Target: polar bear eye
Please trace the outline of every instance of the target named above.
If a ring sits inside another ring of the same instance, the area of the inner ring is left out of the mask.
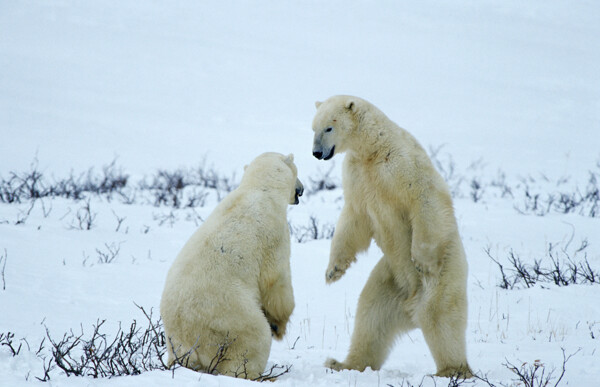
[[[334,129],[331,127],[329,127],[325,129],[325,132],[328,133],[332,131]]]

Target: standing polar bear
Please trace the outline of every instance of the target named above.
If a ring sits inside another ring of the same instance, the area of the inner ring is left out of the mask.
[[[322,103],[316,102],[317,112],[313,122],[314,139],[313,154],[317,159],[330,160],[335,154],[346,152],[342,177],[345,203],[338,221],[331,245],[330,259],[326,274],[327,284],[337,281],[355,260],[357,253],[367,250],[373,238],[384,254],[371,273],[359,299],[350,350],[344,362],[327,359],[326,365],[334,370],[351,369],[362,371],[367,367],[379,369],[387,357],[395,340],[401,334],[416,327],[421,329],[436,363],[438,376],[471,377],[472,373],[467,362],[465,336],[467,313],[467,263],[459,234],[449,191],[443,179],[435,169],[426,153],[413,136],[398,126],[372,104],[360,98],[349,96],[334,96]]]
[[[285,335],[286,326],[295,306],[291,282],[290,261],[290,239],[286,213],[288,204],[297,204],[303,190],[292,155],[286,156],[276,153],[266,153],[259,156],[247,166],[239,187],[223,200],[184,246],[168,272],[160,306],[168,346],[168,364],[178,363],[195,370],[251,379],[259,379],[265,368],[270,352],[272,335],[279,340]]]

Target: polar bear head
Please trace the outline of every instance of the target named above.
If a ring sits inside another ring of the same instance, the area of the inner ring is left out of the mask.
[[[303,185],[297,177],[297,168],[293,161],[294,157],[292,153],[286,156],[282,154],[273,152],[266,152],[255,158],[250,164],[245,166],[242,181],[239,185],[252,185],[260,187],[264,192],[266,188],[273,191],[281,191],[289,200],[289,204],[298,204],[304,190]]]
[[[358,126],[358,105],[363,101],[356,97],[346,96],[334,96],[323,102],[315,102],[317,112],[313,121],[314,140],[313,145],[313,156],[320,160],[329,160],[337,153],[341,153],[347,150],[351,141],[356,138],[355,133]]]

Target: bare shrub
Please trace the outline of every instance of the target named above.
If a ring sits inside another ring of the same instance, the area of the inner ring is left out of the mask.
[[[19,210],[19,214],[17,215],[17,219],[14,224],[16,225],[25,224],[35,206],[36,200],[37,199],[33,199],[30,201],[29,208],[26,210]]]
[[[22,173],[10,172],[8,179],[0,178],[0,202],[9,203],[21,203],[22,201],[41,198],[47,195],[48,190],[43,180],[43,174],[38,168],[38,162],[36,158],[30,165],[30,170]]]
[[[335,228],[332,224],[325,223],[325,224],[320,223],[318,219],[314,216],[310,216],[309,220],[307,225],[297,226],[291,224],[289,225],[291,234],[298,243],[304,243],[311,240],[327,239],[331,239],[333,236]]]
[[[592,321],[594,322],[587,322],[590,335],[591,338],[594,339],[600,337],[600,326],[596,327],[598,325],[600,325],[600,322],[596,321]]]
[[[545,257],[534,260],[534,264],[527,264],[522,261],[518,254],[511,249],[508,254],[506,268],[497,258],[492,255],[489,247],[484,250],[490,259],[498,265],[502,278],[498,286],[504,289],[517,289],[522,287],[531,288],[537,283],[552,283],[558,286],[567,286],[577,284],[600,284],[600,273],[591,267],[585,250],[589,245],[587,239],[583,239],[579,247],[570,252],[567,249],[570,243],[564,248],[560,248],[558,245],[548,244]],[[577,259],[577,255],[583,253],[583,258]]]
[[[212,189],[216,191],[218,201],[222,200],[226,194],[234,190],[238,184],[236,181],[235,174],[228,176],[223,176],[216,171],[213,167],[205,167],[205,161],[202,165],[194,170],[193,179],[194,184],[203,187]]]
[[[259,377],[254,380],[259,381],[273,381],[279,377],[285,374],[290,372],[292,367],[291,365],[283,365],[273,364],[271,368],[262,373]]]
[[[206,198],[209,194],[206,190],[212,190],[216,195],[219,201],[228,193],[232,191],[237,185],[235,182],[235,175],[229,177],[220,175],[214,168],[206,168],[203,164],[199,167],[194,169],[160,170],[153,176],[142,180],[139,187],[142,191],[148,191],[152,193],[153,199],[152,204],[156,206],[167,206],[175,208],[204,206]]]
[[[556,368],[548,369],[541,360],[537,359],[532,362],[521,362],[520,367],[506,360],[502,365],[511,371],[517,377],[508,384],[501,382],[497,385],[490,381],[487,375],[481,375],[475,374],[474,379],[481,382],[490,387],[495,387],[499,386],[506,387],[512,386],[539,387],[559,386],[566,372],[566,364],[571,358],[579,352],[579,350],[568,356],[566,354],[564,348],[561,348],[563,359],[559,375],[555,376]]]
[[[223,342],[219,343],[216,347],[216,352],[214,356],[209,364],[207,368],[207,373],[215,375],[218,373],[217,370],[219,365],[226,361],[231,360],[227,357],[230,346],[237,340],[234,338],[230,338],[228,334],[227,334]],[[240,369],[235,370],[235,377],[244,376],[242,377],[247,378],[247,371],[245,366],[248,361],[245,357]],[[190,349],[194,351],[194,348]]]
[[[44,362],[45,376],[49,379],[48,371],[52,362],[68,376],[109,377],[127,375],[135,375],[155,369],[166,370],[166,365],[161,361],[167,347],[160,319],[153,321],[152,313],[148,314],[139,306],[148,320],[148,326],[144,328],[139,327],[137,321],[133,321],[127,329],[123,330],[120,323],[116,333],[111,340],[102,330],[105,320],[99,321],[94,325],[91,335],[86,337],[81,327],[81,333],[68,332],[60,339],[54,340],[46,327],[47,338],[51,346],[51,358],[48,363]]]
[[[8,348],[10,352],[13,357],[17,356],[20,352],[22,347],[22,343],[21,343],[17,346],[14,342],[14,338],[15,334],[11,332],[6,332],[8,333],[0,333],[0,347],[4,347]]]
[[[58,368],[68,376],[76,376],[98,378],[140,374],[145,371],[160,370],[174,372],[179,367],[188,365],[189,358],[195,347],[184,353],[180,353],[170,368],[163,360],[167,350],[167,345],[174,345],[166,337],[161,319],[153,317],[152,309],[149,313],[142,307],[135,304],[145,317],[146,325],[139,324],[135,319],[125,330],[120,323],[115,334],[109,335],[103,331],[106,320],[99,320],[93,325],[91,334],[86,335],[82,326],[79,334],[69,330],[59,339],[55,339],[46,327],[46,337],[50,346],[50,356],[44,355],[44,338],[36,354],[43,362],[43,376],[36,379],[49,382],[51,370]],[[208,368],[208,373],[215,374],[219,364],[226,360],[229,347],[235,340],[229,338],[216,348],[215,355]],[[274,365],[268,370],[257,380],[271,380],[290,371],[291,366]],[[14,336],[10,331],[8,335],[0,334],[0,344],[10,345],[11,351],[17,355],[21,348],[12,344]],[[243,363],[235,376],[248,377]],[[179,352],[174,348],[173,353]]]
[[[548,192],[543,192],[542,189],[548,189],[539,187],[534,189],[531,185],[536,183],[540,179],[536,179],[530,176],[526,179],[522,179],[520,189],[523,195],[520,205],[515,204],[515,209],[521,213],[543,216],[552,211],[563,214],[575,213],[580,215],[594,218],[600,216],[600,161],[596,165],[596,170],[589,171],[588,176],[588,180],[585,187],[576,186],[568,187],[564,187],[569,178],[559,178],[554,183],[555,188]],[[547,177],[542,175],[541,179],[546,187],[550,181]]]
[[[105,196],[110,200],[113,193],[120,191],[127,186],[129,176],[124,173],[121,168],[116,166],[116,159],[110,163],[102,167],[102,173],[98,175],[93,174],[93,169],[88,170],[88,176],[83,190]]]
[[[72,220],[70,228],[74,229],[85,230],[90,231],[94,226],[94,222],[98,213],[92,212],[91,207],[90,200],[89,198],[84,201],[84,205],[78,209],[74,219]]]
[[[153,176],[145,177],[137,184],[130,184],[129,176],[113,161],[106,165],[98,172],[91,168],[86,172],[79,174],[72,173],[67,178],[48,181],[39,169],[37,159],[26,172],[12,172],[5,178],[0,176],[0,202],[17,203],[49,197],[61,197],[80,201],[91,194],[102,196],[109,201],[116,197],[126,204],[133,204],[140,200],[159,206],[178,208],[203,206],[211,193],[220,201],[238,185],[234,175],[225,176],[212,167],[207,167],[205,161],[197,168],[168,170],[160,169]],[[460,173],[451,155],[442,153],[443,145],[436,148],[430,146],[429,153],[433,164],[445,180],[453,197],[470,198],[476,203],[484,202],[488,197],[497,197],[512,200],[514,209],[520,213],[542,216],[552,212],[564,214],[577,214],[594,218],[600,216],[600,162],[589,172],[587,181],[583,185],[569,184],[570,178],[564,177],[553,179],[541,174],[535,177],[530,175],[510,183],[503,172],[499,170],[494,178],[485,178],[483,160],[477,160]],[[307,195],[339,188],[340,184],[331,176],[334,165],[328,170],[308,179]]]
[[[129,176],[116,166],[116,160],[103,167],[101,173],[97,174],[92,168],[86,172],[76,176],[72,171],[68,178],[56,180],[50,183],[38,168],[38,161],[34,160],[31,165],[30,170],[22,173],[11,172],[8,178],[0,178],[0,202],[11,203],[20,203],[27,200],[33,200],[48,197],[61,197],[78,200],[82,199],[85,193],[91,193],[105,196],[109,201],[113,193],[122,191],[127,185]]]
[[[103,196],[110,201],[114,194],[124,195],[124,191],[128,184],[130,176],[124,173],[121,167],[117,167],[116,159],[102,167],[100,173],[96,173],[92,167],[87,172],[76,175],[72,171],[69,177],[55,181],[50,187],[48,196],[61,197],[78,200],[83,199],[86,193],[99,195]]]
[[[505,198],[509,197],[514,199],[513,188],[508,184],[505,173],[499,170],[495,179],[490,182],[491,187],[496,188],[500,193],[500,198]]]
[[[315,178],[311,177],[308,178],[310,186],[307,190],[307,195],[312,195],[318,192],[334,190],[338,188],[339,184],[332,178],[331,174],[336,164],[332,163],[330,168],[325,172],[320,171],[319,174]]]
[[[475,203],[479,202],[482,198],[484,193],[484,189],[479,179],[477,178],[473,178],[470,185],[471,189],[470,196],[474,203]]]
[[[127,218],[125,217],[121,217],[113,210],[111,210],[116,219],[117,223],[117,225],[115,231],[115,232],[119,232],[120,229],[123,223]],[[127,234],[127,231],[126,232]]]
[[[562,348],[563,359],[561,372],[555,382],[553,375],[556,370],[555,368],[547,370],[545,366],[540,360],[536,360],[532,363],[524,362],[518,367],[508,361],[503,365],[513,372],[518,377],[518,381],[523,383],[526,387],[544,387],[551,386],[554,381],[554,386],[558,386],[566,372],[566,364],[571,357],[575,355],[578,351],[568,356],[566,356],[564,348]]]
[[[2,177],[0,181],[0,202],[7,203],[11,203],[20,202],[20,198],[21,196],[19,192],[18,185],[17,176],[15,176],[15,173],[11,173],[8,179]]]
[[[561,177],[552,179],[542,173],[537,177],[529,175],[511,184],[507,181],[506,176],[502,171],[498,171],[496,178],[487,181],[473,174],[473,170],[480,175],[484,167],[483,162],[478,160],[471,164],[462,175],[457,173],[455,163],[450,155],[442,155],[443,145],[436,148],[429,147],[429,155],[434,165],[448,184],[453,197],[465,197],[463,182],[470,181],[468,189],[470,198],[477,203],[489,195],[497,195],[501,198],[513,199],[515,210],[523,214],[530,214],[538,216],[544,216],[551,212],[555,212],[563,214],[575,213],[583,216],[594,217],[600,216],[600,161],[596,163],[595,168],[589,171],[587,182],[583,185],[569,184],[570,177]]]
[[[457,387],[462,386],[477,385],[477,381],[472,379],[465,379],[457,376],[453,376],[448,378],[448,382],[447,387]],[[437,386],[437,380],[436,382],[437,377],[431,375],[423,376],[419,384],[413,384],[409,381],[405,379],[402,380],[398,386],[399,387],[424,387],[426,379],[431,379],[434,386]],[[388,387],[395,387],[395,385],[387,384]]]
[[[209,193],[205,191],[202,187],[190,187],[187,191],[185,197],[185,202],[184,207],[188,208],[203,207],[205,206],[207,197],[208,197]]]
[[[236,338],[231,338],[228,333],[220,344],[215,345],[215,354],[206,368],[202,370],[196,369],[189,363],[190,357],[197,348],[202,338],[198,337],[195,344],[191,348],[184,352],[182,352],[180,347],[175,347],[170,338],[168,340],[175,358],[171,366],[172,373],[179,367],[183,367],[206,373],[213,375],[219,375],[218,368],[224,362],[231,360],[228,356],[231,345],[235,343]],[[271,381],[291,371],[291,365],[282,366],[277,364],[274,364],[260,375],[252,380],[257,381]],[[240,378],[249,379],[248,372],[246,366],[248,359],[244,357],[241,363],[236,370],[233,370],[233,377]]]
[[[111,263],[118,257],[121,247],[121,243],[118,244],[113,242],[110,245],[105,242],[104,246],[107,250],[101,250],[97,248],[96,249],[97,256],[98,258],[97,262],[100,264],[106,264]]]
[[[144,181],[141,185],[141,188],[151,190],[154,196],[154,205],[158,207],[162,205],[170,206],[175,208],[179,208],[181,204],[182,189],[190,183],[184,180],[184,176],[185,172],[182,170],[171,171],[159,170],[150,184],[146,185]]]
[[[178,220],[179,219],[173,210],[172,210],[168,213],[161,213],[157,214],[157,213],[153,214],[153,219],[159,223],[159,226],[168,225],[172,228],[174,225]]]

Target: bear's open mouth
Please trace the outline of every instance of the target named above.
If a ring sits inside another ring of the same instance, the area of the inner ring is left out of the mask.
[[[335,144],[331,149],[330,153],[327,156],[323,157],[323,160],[327,160],[331,159],[334,155],[335,148]]]

